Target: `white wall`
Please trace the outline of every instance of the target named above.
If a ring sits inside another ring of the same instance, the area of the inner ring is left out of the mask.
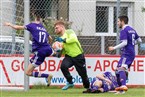
[[[145,2],[142,1],[144,0],[140,0],[143,2],[139,2],[138,0],[136,0],[134,6],[134,17],[133,21],[134,19],[133,25],[135,29],[138,33],[139,35],[144,36],[145,36],[145,27],[144,29],[145,25],[145,17],[144,16],[145,12],[142,12],[142,7],[145,7],[144,4],[145,6]]]
[[[72,26],[72,30],[73,28],[77,33],[79,29],[80,30],[83,29],[82,31],[83,33],[81,34],[86,36],[89,35],[95,35],[96,32],[95,31],[96,27],[95,29],[96,21],[96,1],[99,2],[106,2],[104,3],[110,2],[108,3],[112,2],[116,2],[116,0],[70,0],[69,5],[69,20],[73,22]],[[141,7],[145,6],[145,0],[122,0],[120,1],[127,2],[131,2],[132,4],[131,8],[128,10],[130,11],[129,14],[131,15],[130,19],[129,24],[134,27],[137,32],[140,34],[138,35],[145,36],[145,11],[144,14],[141,10]]]
[[[79,29],[80,31],[82,28],[82,33],[83,31],[82,35],[94,35],[95,29],[95,27],[96,23],[95,25],[96,19],[95,21],[96,17],[96,0],[90,0],[92,1],[86,0],[70,0],[69,5],[69,20],[73,22],[72,27],[76,32],[77,33],[79,33]]]
[[[3,26],[4,21],[5,22],[9,22],[13,23],[14,15],[15,11],[14,13],[14,0],[0,0],[0,6],[1,4],[0,9],[0,13],[1,11],[0,17],[1,17],[0,21],[1,25],[0,30],[0,35],[11,35],[12,33],[12,29],[11,29],[8,27]]]

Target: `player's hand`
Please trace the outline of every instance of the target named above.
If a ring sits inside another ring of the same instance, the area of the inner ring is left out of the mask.
[[[59,37],[57,37],[56,36],[55,41],[61,42],[65,42],[65,40]]]
[[[62,51],[57,52],[59,51],[55,52],[54,52],[52,56],[55,57],[60,58],[62,54]]]
[[[109,83],[111,86],[112,82],[108,79],[105,79],[105,81]]]
[[[4,26],[10,26],[12,24],[8,22],[6,22],[5,21]]]
[[[111,46],[109,47],[109,51],[111,51],[115,49],[113,48],[115,47]]]

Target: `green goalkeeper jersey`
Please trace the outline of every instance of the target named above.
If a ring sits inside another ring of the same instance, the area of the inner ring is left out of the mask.
[[[70,29],[67,30],[66,29],[62,37],[61,35],[61,38],[64,39],[66,38],[66,43],[63,43],[63,50],[62,54],[66,54],[72,57],[74,57],[78,56],[78,55],[83,53],[83,51],[79,41],[78,40],[78,39],[74,31]]]

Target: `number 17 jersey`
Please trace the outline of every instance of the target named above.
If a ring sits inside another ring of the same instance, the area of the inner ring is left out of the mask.
[[[34,51],[38,50],[38,49],[43,47],[46,46],[50,46],[48,43],[48,38],[49,34],[48,33],[44,27],[41,23],[37,24],[38,23],[31,23],[27,25],[25,25],[25,29],[29,31],[31,33],[32,37],[32,51]]]

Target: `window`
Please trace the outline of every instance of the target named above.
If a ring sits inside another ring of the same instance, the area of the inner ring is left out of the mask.
[[[112,28],[114,28],[113,32],[116,33],[117,31],[116,27],[117,23],[116,19],[117,21],[117,17],[115,16],[117,16],[116,11],[117,10],[115,6],[114,8],[114,20],[113,18],[114,22],[114,27]],[[128,7],[120,7],[120,15],[128,15]]]
[[[108,36],[112,35],[110,36],[116,36],[117,28],[116,30],[117,23],[117,19],[116,15],[117,17],[116,11],[117,7],[116,9],[116,3],[111,2],[105,3],[107,2],[102,3],[104,2],[97,2],[96,7],[96,34],[100,36],[101,35],[108,35],[106,36],[110,35]],[[133,7],[129,6],[132,4],[130,3],[125,3],[121,2],[120,7],[120,15],[129,15],[127,16],[131,18],[132,15],[131,14],[130,9]]]
[[[103,32],[108,32],[108,11],[109,7],[103,6],[96,6],[96,32],[100,32],[105,33]]]

